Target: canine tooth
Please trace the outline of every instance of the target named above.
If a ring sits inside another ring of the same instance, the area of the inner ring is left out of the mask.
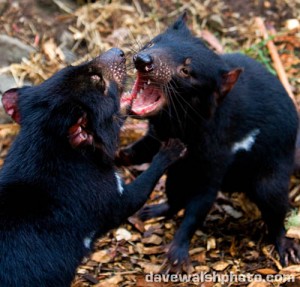
[[[148,79],[147,84],[150,85],[151,81],[152,80]]]

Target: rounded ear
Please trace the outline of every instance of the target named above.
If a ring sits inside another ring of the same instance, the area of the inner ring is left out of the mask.
[[[219,102],[223,100],[228,93],[229,93],[236,83],[240,75],[243,71],[243,68],[237,68],[222,74],[221,85],[218,95],[218,97],[217,101]]]
[[[2,103],[4,108],[6,112],[15,122],[20,123],[20,115],[18,107],[19,89],[15,88],[7,91],[2,95]]]
[[[170,27],[172,30],[179,30],[177,31],[183,30],[189,32],[190,32],[186,24],[188,18],[188,14],[187,10],[184,10],[184,11],[178,18]]]

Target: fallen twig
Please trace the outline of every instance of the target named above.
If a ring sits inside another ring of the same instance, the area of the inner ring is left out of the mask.
[[[281,82],[285,88],[288,94],[295,104],[297,106],[296,102],[295,97],[292,91],[284,68],[279,56],[278,52],[274,43],[270,38],[267,30],[263,20],[259,17],[256,17],[256,22],[258,27],[261,32],[264,39],[267,40],[267,45],[269,52],[274,64],[274,67],[276,71]]]
[[[216,52],[220,54],[224,53],[224,51],[223,47],[219,41],[215,36],[215,35],[211,33],[211,32],[207,30],[203,30],[202,32],[201,30],[201,37],[212,46],[213,50],[214,48]]]

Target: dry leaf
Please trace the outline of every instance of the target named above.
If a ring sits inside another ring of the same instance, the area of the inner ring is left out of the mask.
[[[65,59],[64,55],[62,51],[56,44],[54,41],[55,40],[51,38],[50,40],[46,41],[43,45],[43,51],[47,57],[49,59],[47,60],[53,61],[57,58],[62,61],[66,60]]]
[[[243,213],[236,210],[231,206],[229,205],[221,205],[225,212],[232,217],[236,219],[238,219],[242,217],[243,215]]]
[[[204,247],[196,247],[198,248],[191,249],[189,250],[189,254],[192,255],[203,252],[203,251],[207,251],[206,250]]]
[[[159,236],[155,234],[153,234],[149,237],[147,237],[142,239],[142,243],[146,244],[150,244],[159,245],[162,243],[162,238]]]
[[[159,254],[164,252],[164,248],[161,246],[155,246],[151,247],[144,247],[143,249],[143,253],[149,255],[155,254]]]
[[[155,273],[153,274],[159,273],[160,269],[161,269],[161,265],[159,265],[147,262],[139,262],[138,265],[140,265],[143,269],[144,273]]]
[[[94,252],[91,256],[91,260],[101,263],[107,263],[111,261],[113,259],[114,255],[108,250],[99,250],[101,251]]]
[[[256,281],[252,282],[246,287],[270,287],[271,285],[270,283],[264,282],[254,282]]]
[[[206,247],[207,251],[217,248],[216,247],[216,239],[214,237],[210,237],[209,239],[208,237],[207,244],[207,249]]]
[[[249,250],[251,251],[246,251],[243,256],[243,257],[249,261],[256,261],[259,257],[259,252],[255,250]]]
[[[128,221],[140,232],[144,232],[145,230],[144,224],[143,221],[142,221],[136,216],[132,216],[128,218]]]
[[[294,226],[290,227],[287,231],[286,236],[290,238],[299,239],[300,239],[300,227],[298,226]]]
[[[219,287],[217,286],[216,286],[215,282],[203,282],[205,283],[201,283],[200,287],[216,287],[214,286]]]
[[[170,282],[169,283],[165,282],[149,282],[145,280],[145,276],[141,275],[137,275],[139,276],[136,276],[136,285],[134,285],[132,286],[139,287],[173,287],[174,285],[174,283]]]
[[[229,251],[231,256],[234,257],[235,257],[237,253],[236,246],[236,242],[234,237],[231,243],[231,245]]]
[[[220,261],[215,263],[210,267],[216,271],[224,271],[230,264],[228,262]]]
[[[130,241],[133,242],[142,240],[141,239],[141,234],[137,233],[133,233],[135,234],[132,234]]]
[[[206,261],[206,251],[202,251],[202,252],[195,254],[191,256],[192,261],[197,261],[199,263],[205,263]]]
[[[290,266],[283,268],[280,272],[280,274],[287,274],[300,273],[300,265],[290,265]]]
[[[257,273],[264,275],[271,275],[269,274],[274,275],[278,273],[274,270],[270,268],[263,268],[255,270]]]
[[[92,286],[97,287],[116,287],[114,286],[118,287],[120,286],[119,283],[123,281],[123,277],[120,275],[116,275],[101,282],[98,284]]]
[[[130,232],[124,228],[118,228],[116,231],[115,236],[117,241],[121,241],[122,240],[128,241],[130,240],[132,236]]]
[[[14,124],[1,124],[0,127],[0,138],[4,138],[10,136],[16,136],[14,135],[18,134],[20,127],[18,124],[12,123]]]
[[[78,270],[77,268],[77,273],[80,274],[84,274],[88,272],[86,269],[80,268]]]
[[[195,268],[195,271],[198,273],[207,273],[211,270],[210,269],[208,266],[204,265],[200,266],[196,266]]]
[[[206,261],[206,249],[203,247],[196,247],[198,248],[191,249],[189,252],[189,253],[191,257],[192,261],[196,261],[200,263],[205,263]]]

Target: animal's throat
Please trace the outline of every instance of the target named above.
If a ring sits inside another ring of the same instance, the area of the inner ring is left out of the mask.
[[[165,98],[159,83],[154,82],[150,79],[144,76],[142,76],[138,73],[137,77],[131,92],[132,105],[131,110],[133,114],[144,117],[155,113],[160,110],[163,106],[165,102]]]

